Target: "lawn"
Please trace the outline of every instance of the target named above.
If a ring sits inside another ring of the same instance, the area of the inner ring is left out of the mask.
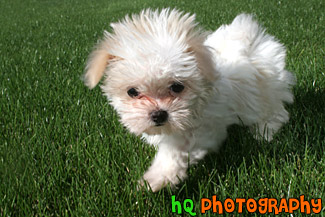
[[[185,199],[192,199],[195,213],[200,216],[200,202],[203,197],[211,199],[216,194],[219,201],[223,201],[227,198],[253,198],[257,200],[261,198],[299,198],[303,194],[306,200],[322,198],[323,206],[320,216],[324,216],[325,186],[325,37],[325,2],[321,0],[280,0],[274,1],[246,0],[239,1],[233,0],[160,1],[156,0],[102,0],[96,1],[78,0],[36,1],[3,0],[0,4],[0,210],[0,216],[172,216],[172,194],[182,204]],[[261,23],[287,47],[287,68],[297,76],[297,84],[294,88],[295,103],[287,106],[291,114],[290,122],[284,126],[271,143],[254,140],[246,128],[237,126],[229,127],[229,136],[219,153],[211,154],[188,171],[189,178],[175,189],[167,188],[157,193],[144,190],[137,191],[137,181],[149,165],[156,151],[133,135],[129,134],[118,122],[118,116],[112,109],[98,87],[90,91],[84,85],[81,79],[87,57],[93,46],[102,35],[104,30],[110,30],[109,23],[118,21],[127,14],[136,13],[147,7],[157,8],[174,7],[197,14],[197,20],[205,29],[214,30],[223,23],[229,23],[240,12],[253,13]],[[261,216],[257,213],[250,213],[244,208],[244,216]],[[238,216],[237,210],[224,216]],[[304,216],[298,210],[291,216]],[[209,211],[203,216],[214,216],[213,212]],[[183,209],[183,215],[189,216]],[[289,216],[283,213],[279,216]]]

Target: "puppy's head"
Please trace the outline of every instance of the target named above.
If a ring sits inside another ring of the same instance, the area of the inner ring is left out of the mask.
[[[126,17],[123,21],[111,25],[113,29],[112,33],[105,32],[105,37],[91,54],[86,67],[85,79],[86,85],[91,88],[95,87],[104,74],[105,79],[101,88],[121,118],[121,122],[133,133],[161,134],[187,130],[194,126],[195,119],[199,118],[200,112],[212,88],[212,83],[218,76],[211,59],[209,49],[203,44],[207,34],[197,27],[194,15],[184,14],[176,10],[164,9],[160,11],[153,11],[149,9],[144,11],[139,15],[133,15],[132,18]]]

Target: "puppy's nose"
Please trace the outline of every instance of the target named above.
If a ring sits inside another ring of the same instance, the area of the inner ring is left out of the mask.
[[[157,110],[159,111],[154,111],[150,113],[151,120],[157,125],[155,126],[159,126],[161,125],[165,122],[167,121],[168,115],[167,111],[163,110]]]

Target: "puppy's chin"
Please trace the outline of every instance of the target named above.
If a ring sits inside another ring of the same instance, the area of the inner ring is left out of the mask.
[[[124,123],[127,128],[128,128],[130,132],[135,134],[136,135],[140,135],[144,133],[150,135],[156,135],[167,134],[171,134],[177,129],[173,129],[170,124],[171,123],[165,123],[161,125],[158,126],[154,124],[149,124],[145,126],[144,125],[140,126],[140,124],[136,125],[132,125],[129,123]]]
[[[146,129],[143,133],[145,133],[149,135],[155,135],[168,134],[172,134],[173,132],[172,128],[169,123],[165,123],[165,124],[157,126],[154,126],[156,125],[150,127]]]

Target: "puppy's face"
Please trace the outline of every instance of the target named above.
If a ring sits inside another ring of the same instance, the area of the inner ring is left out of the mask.
[[[122,123],[132,132],[136,134],[145,133],[151,134],[170,133],[171,131],[184,130],[191,126],[191,121],[193,118],[202,94],[205,90],[204,85],[204,78],[199,75],[194,56],[188,53],[182,53],[183,57],[188,60],[185,62],[178,58],[174,60],[169,58],[163,59],[157,55],[152,54],[144,58],[134,59],[130,60],[126,59],[120,60],[113,62],[102,87],[103,91],[111,101],[111,103],[120,115]]]
[[[195,29],[194,16],[183,15],[176,11],[155,12],[147,11],[138,17],[134,16],[132,21],[127,18],[124,22],[112,25],[114,33],[107,33],[106,38],[93,53],[87,65],[86,80],[88,86],[93,87],[98,81],[98,73],[102,67],[106,77],[101,87],[113,106],[121,117],[121,122],[132,132],[136,134],[146,133],[151,134],[168,134],[174,132],[187,130],[192,127],[195,119],[199,117],[201,109],[212,86],[212,82],[215,78],[215,70],[208,50],[203,44],[205,37]]]

